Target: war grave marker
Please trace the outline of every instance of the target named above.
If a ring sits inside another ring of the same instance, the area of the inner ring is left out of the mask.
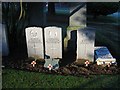
[[[56,27],[52,26],[54,27],[48,27],[44,28],[45,43],[45,56],[50,57],[48,58],[44,57],[46,58],[45,61],[44,67],[49,68],[49,70],[54,69],[58,69],[59,67],[59,63],[58,65],[59,59],[62,59],[62,28]]]
[[[62,58],[62,29],[58,27],[47,27],[44,29],[45,41],[45,54],[49,56],[51,57],[49,58]]]
[[[85,59],[91,61],[89,62],[94,62],[94,48],[95,36],[95,32],[93,28],[85,28],[77,30],[77,60],[81,59]]]
[[[27,43],[28,57],[38,57],[42,59],[44,59],[44,53],[43,40],[43,35],[42,30],[44,30],[40,27],[30,27],[26,28],[25,32],[26,30],[26,39]]]

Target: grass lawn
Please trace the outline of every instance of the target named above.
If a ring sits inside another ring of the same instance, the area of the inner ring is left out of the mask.
[[[119,87],[120,80],[118,80],[120,77],[120,75],[92,75],[88,77],[80,76],[79,77],[73,76],[68,76],[54,75],[41,73],[35,72],[31,72],[19,70],[9,69],[3,69],[2,82],[2,88],[119,88],[120,86]]]

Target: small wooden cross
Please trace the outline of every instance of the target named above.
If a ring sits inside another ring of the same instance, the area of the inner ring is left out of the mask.
[[[86,62],[85,60],[85,63],[86,67],[91,63],[87,60]]]
[[[34,68],[36,64],[36,61],[32,61],[31,63],[33,66]]]
[[[49,69],[50,70],[54,67],[50,64],[47,66]]]

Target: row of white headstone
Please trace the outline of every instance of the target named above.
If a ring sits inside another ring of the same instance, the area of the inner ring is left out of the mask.
[[[26,37],[28,53],[28,57],[36,57],[43,59],[47,56],[53,59],[54,57],[54,60],[60,59],[62,58],[62,28],[52,26],[54,27],[48,27],[44,28],[44,30],[40,27],[30,27],[26,28]],[[77,32],[77,56],[76,60],[78,61],[82,59],[87,59],[91,62],[94,62],[94,50],[96,50],[94,46],[95,38],[95,32],[93,28],[85,28],[81,29],[78,29]],[[9,47],[5,45],[9,45],[5,42],[7,42],[7,38],[4,36],[7,36],[5,30],[4,26],[3,24],[2,38],[2,51],[7,51],[7,52],[1,52],[4,53],[8,53],[8,48]],[[108,49],[106,53],[105,54],[105,58],[107,59],[100,59],[99,53],[97,56],[99,56],[96,58],[97,63],[100,60],[104,60],[104,62],[108,61],[116,62],[116,59],[113,58],[109,52],[108,54]],[[106,56],[106,55],[111,57],[112,58],[106,57]],[[102,51],[103,52],[99,51],[104,54],[104,52]],[[97,58],[98,58],[99,58],[98,61]],[[46,60],[48,61],[47,58]],[[44,54],[45,52],[45,56]]]
[[[53,27],[48,27],[44,28],[44,32],[43,29],[40,27],[30,27],[26,28],[26,37],[27,45],[28,53],[28,57],[34,57],[36,56],[42,59],[46,58],[44,57],[46,56],[52,58],[62,58],[62,30],[61,28],[52,26]],[[45,46],[45,48],[43,47]],[[45,54],[44,52],[45,50]],[[45,45],[44,44],[45,42]]]
[[[54,58],[60,58],[61,60],[62,56],[62,28],[53,26],[52,27],[48,27],[44,28],[44,32],[43,29],[40,27],[30,27],[26,28],[26,37],[28,53],[28,57],[32,57],[37,56],[42,59],[46,58],[43,56],[49,56],[47,57]],[[77,59],[87,59],[91,61],[92,63],[94,60],[94,43],[95,35],[94,31],[91,30],[93,29],[84,28],[86,29],[83,29],[77,30]],[[44,55],[44,51],[45,51],[45,55]],[[44,44],[45,41],[45,45]],[[43,47],[45,46],[45,48]],[[44,37],[46,38],[43,38]]]

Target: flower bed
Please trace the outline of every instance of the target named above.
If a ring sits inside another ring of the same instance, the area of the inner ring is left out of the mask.
[[[87,75],[87,76],[91,74],[120,74],[120,67],[114,66],[109,66],[111,67],[106,66],[102,67],[104,66],[98,66],[95,62],[95,64],[90,63],[87,67],[84,65],[76,64],[78,63],[74,62],[70,64],[64,65],[66,66],[61,66],[61,65],[60,63],[60,68],[55,70],[49,70],[48,68],[44,68],[44,63],[46,63],[42,60],[43,61],[38,60],[37,59],[36,64],[33,68],[33,65],[30,63],[35,59],[31,58],[27,58],[19,60],[15,60],[12,56],[11,58],[9,57],[3,57],[3,64],[5,67],[6,68],[12,68],[25,70],[38,72],[47,73],[53,74],[68,75],[75,75],[73,76]]]

